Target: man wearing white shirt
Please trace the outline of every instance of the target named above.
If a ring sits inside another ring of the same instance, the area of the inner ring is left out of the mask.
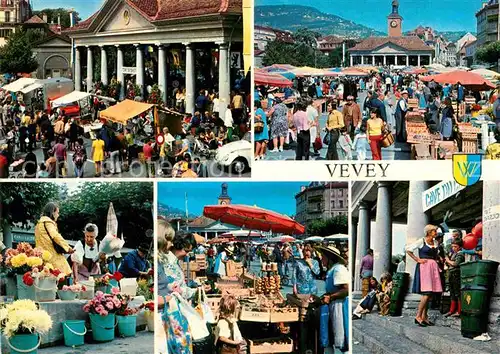
[[[310,131],[311,143],[313,147],[315,156],[319,154],[319,151],[316,150],[315,145],[314,143],[316,138],[320,136],[320,132],[318,131],[317,126],[319,126],[319,122],[318,120],[319,114],[317,109],[313,106],[313,102],[311,98],[308,102],[308,104],[306,112],[308,120],[310,124]]]
[[[228,106],[225,113],[224,121],[224,125],[226,129],[227,133],[227,139],[230,143],[232,141],[233,127],[234,122],[231,109],[229,104]]]
[[[101,274],[99,263],[99,244],[96,238],[98,234],[98,229],[96,225],[88,223],[84,229],[84,242],[78,241],[74,248],[75,252],[71,255],[71,259],[73,262],[73,274],[75,283],[89,279],[90,276]]]

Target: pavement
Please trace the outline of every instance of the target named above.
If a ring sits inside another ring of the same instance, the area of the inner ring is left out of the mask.
[[[405,143],[399,143],[397,142],[389,148],[382,148],[382,160],[411,160],[411,153],[409,145]],[[277,160],[295,160],[295,148],[296,144],[292,142],[292,145],[285,145],[285,150],[282,152],[271,152],[268,150],[264,159],[268,161]],[[319,151],[319,156],[314,156],[312,146],[310,152],[310,160],[326,160],[326,156],[328,148],[329,147],[323,144],[323,148]],[[367,95],[366,91],[359,93],[357,102],[361,107]],[[319,117],[320,127],[326,127],[327,117],[327,113],[324,113]],[[372,154],[369,148],[366,153],[366,160],[372,160]],[[322,142],[326,132],[321,131],[321,136]],[[352,154],[354,160],[357,160],[355,150]],[[311,140],[315,140],[312,137]]]
[[[146,166],[138,161],[136,161],[131,163],[131,168],[127,171],[124,170],[122,173],[103,175],[102,178],[148,178]],[[208,160],[204,158],[193,154],[193,159],[196,157],[200,157],[200,160],[206,164],[209,173],[209,177],[218,177],[222,178],[235,177],[250,177],[252,173],[246,172],[240,175],[235,175],[230,171],[221,169],[214,160]],[[95,163],[90,159],[88,159],[84,166],[84,178],[91,178],[95,176]],[[67,166],[67,170],[69,171],[69,175],[64,178],[75,178],[74,173],[74,166],[72,161],[73,153],[69,151],[68,153]],[[92,143],[91,139],[84,139],[84,144],[89,158],[91,157]],[[40,165],[40,163],[44,161],[43,150],[39,148],[34,151],[37,158],[37,164]],[[22,178],[22,174],[16,173],[11,173],[11,178]],[[25,155],[18,152],[16,156],[18,158],[24,157]],[[156,178],[162,178],[162,175],[157,175]],[[107,160],[109,165],[110,166],[109,160]]]
[[[154,335],[152,332],[140,331],[135,337],[121,338],[115,338],[112,342],[98,343],[86,343],[82,346],[73,348],[64,346],[51,347],[47,348],[39,349],[37,353],[44,354],[100,354],[104,353],[113,354],[135,354],[154,353]]]

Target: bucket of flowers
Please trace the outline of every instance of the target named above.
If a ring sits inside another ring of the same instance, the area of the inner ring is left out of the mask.
[[[87,290],[85,286],[83,285],[78,284],[75,284],[71,285],[63,285],[62,289],[58,290],[57,293],[60,300],[65,301],[71,301],[76,299],[79,294],[83,291],[83,292]]]
[[[83,310],[89,314],[93,338],[95,341],[102,342],[111,341],[114,339],[114,335],[116,324],[116,312],[122,308],[124,299],[120,296],[118,288],[113,288],[111,294],[106,294],[101,291],[97,291],[93,299],[89,301],[83,306]]]
[[[38,308],[35,302],[26,299],[19,300],[7,305],[0,305],[0,324],[3,333],[7,339],[7,344],[10,348],[11,354],[36,354],[41,341],[40,335],[46,334],[52,327],[52,320],[49,314],[45,311]]]
[[[146,279],[141,279],[137,281],[137,296],[144,296],[145,300],[148,301],[152,301],[154,297],[154,288],[152,283]]]
[[[107,274],[99,278],[95,278],[95,291],[101,291],[106,294],[111,294],[113,288],[118,288],[119,290],[119,283],[123,276],[121,273],[117,272],[116,271],[113,275]]]
[[[23,280],[26,285],[31,284],[35,287],[35,297],[36,301],[43,302],[55,301],[56,297],[57,289],[58,289],[57,285],[60,281],[64,281],[65,276],[60,270],[56,269],[48,262],[44,267],[40,269],[36,267],[30,272],[25,273]]]
[[[8,274],[16,278],[17,299],[28,299],[35,300],[35,293],[33,283],[29,284],[23,281],[26,273],[32,271],[33,268],[42,266],[49,262],[52,256],[49,251],[44,251],[39,248],[34,248],[28,243],[20,242],[15,249],[9,249],[5,252],[4,267]]]
[[[143,306],[145,310],[145,315],[147,323],[148,331],[150,332],[154,332],[155,326],[155,315],[156,309],[155,302],[153,301],[146,301]]]
[[[121,299],[122,305],[120,309],[116,312],[118,327],[118,332],[121,337],[130,337],[136,335],[137,319],[137,314],[139,311],[139,309],[129,307],[131,297],[129,295],[119,294],[116,296]]]

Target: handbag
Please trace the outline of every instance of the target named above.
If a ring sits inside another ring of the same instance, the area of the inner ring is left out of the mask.
[[[189,324],[189,330],[194,341],[202,340],[210,335],[207,326],[206,322],[194,308],[179,294],[174,292],[172,295],[178,300],[180,312],[185,316]]]
[[[386,128],[383,129],[382,133],[381,146],[385,148],[389,147],[389,146],[393,145],[395,140],[393,134]]]
[[[323,140],[323,144],[326,145],[330,145],[330,141],[331,139],[330,134],[332,133],[328,131],[324,137]]]
[[[254,122],[254,132],[257,133],[262,133],[264,129],[264,124],[262,120],[258,120]]]
[[[314,149],[318,151],[322,149],[323,148],[323,144],[320,137],[316,137],[315,141],[314,142]]]
[[[64,248],[54,241],[53,237],[50,234],[47,228],[46,223],[46,222],[43,223],[47,234],[51,240],[53,245],[53,247],[56,253],[61,254],[65,254],[66,252],[66,250]]]

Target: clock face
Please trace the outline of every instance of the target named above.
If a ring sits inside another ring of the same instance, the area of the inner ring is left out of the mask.
[[[399,24],[395,21],[392,21],[391,23],[391,27],[396,28],[398,25]]]
[[[221,201],[221,205],[226,205],[227,203],[227,201],[223,200],[225,201]]]

